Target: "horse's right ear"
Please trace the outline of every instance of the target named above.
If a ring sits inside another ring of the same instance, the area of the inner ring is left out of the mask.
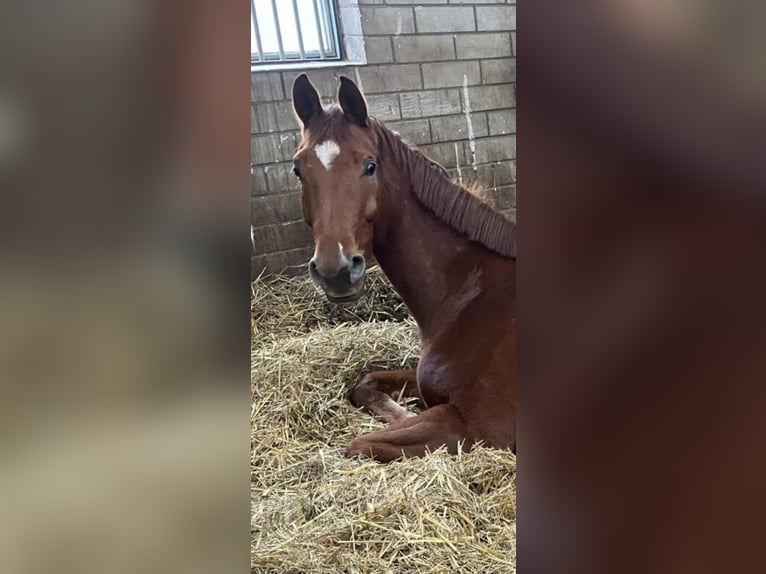
[[[293,107],[296,114],[302,123],[304,127],[308,124],[310,120],[322,112],[322,105],[318,94],[305,73],[298,76],[293,83],[292,94]]]

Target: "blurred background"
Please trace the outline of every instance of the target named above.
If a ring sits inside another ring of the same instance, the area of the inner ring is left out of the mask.
[[[0,572],[220,572],[247,568],[249,557],[249,348],[251,56],[248,5],[197,0],[3,2],[0,20]],[[523,166],[520,229],[520,392],[519,557],[522,571],[652,572],[758,571],[760,519],[764,505],[764,312],[764,103],[766,96],[762,2],[701,1],[546,1],[520,3],[519,149]]]
[[[764,3],[678,0],[609,2],[602,0],[573,1],[520,2],[518,112],[520,176],[519,213],[519,380],[518,566],[520,572],[761,572],[764,561],[758,535],[766,502],[762,484],[766,483],[764,353],[766,346],[766,276],[762,257],[766,239],[766,37],[762,33]]]
[[[85,0],[72,2],[5,2],[0,9],[0,424],[0,572],[220,572],[249,567],[249,36],[247,3]]]

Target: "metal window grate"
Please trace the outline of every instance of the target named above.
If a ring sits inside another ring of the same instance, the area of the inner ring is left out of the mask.
[[[330,0],[257,0],[251,0],[251,61],[253,65],[274,63],[340,59],[340,52],[337,21],[334,2]]]

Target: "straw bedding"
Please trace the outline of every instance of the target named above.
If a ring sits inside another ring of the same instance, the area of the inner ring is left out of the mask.
[[[252,343],[251,567],[253,572],[515,572],[515,456],[510,452],[481,447],[454,457],[440,450],[420,459],[409,459],[384,465],[364,459],[348,460],[341,455],[354,436],[384,426],[369,415],[354,408],[347,400],[348,391],[370,370],[415,367],[418,353],[417,327],[379,269],[371,269],[367,295],[349,308],[324,304],[307,279],[259,278],[252,285]]]

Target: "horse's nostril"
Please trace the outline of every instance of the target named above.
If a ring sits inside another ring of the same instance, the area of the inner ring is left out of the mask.
[[[319,271],[318,264],[313,257],[309,262],[309,274],[311,278],[315,281],[321,281],[322,279],[321,273]]]
[[[351,260],[351,266],[350,273],[349,277],[352,282],[356,282],[360,280],[363,276],[365,271],[365,258],[361,255],[354,255]]]

